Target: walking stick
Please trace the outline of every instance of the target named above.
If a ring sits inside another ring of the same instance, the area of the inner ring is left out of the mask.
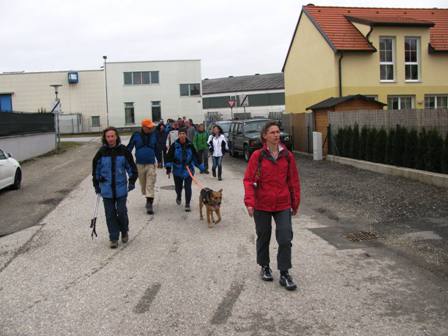
[[[92,229],[91,236],[92,240],[94,239],[94,235],[96,237],[98,237],[96,230],[96,225],[98,210],[98,208],[101,196],[100,194],[97,194],[97,198],[95,207],[94,212],[93,218],[91,219],[90,228]]]

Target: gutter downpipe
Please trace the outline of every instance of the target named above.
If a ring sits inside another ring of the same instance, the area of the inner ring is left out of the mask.
[[[342,64],[343,52],[340,52],[339,57],[338,65],[339,79],[339,97],[342,97]]]

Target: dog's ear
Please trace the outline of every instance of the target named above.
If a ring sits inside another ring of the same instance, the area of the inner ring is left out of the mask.
[[[221,189],[217,192],[222,193],[223,189]]]

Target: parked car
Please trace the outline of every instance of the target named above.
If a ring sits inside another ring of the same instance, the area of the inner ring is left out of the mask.
[[[228,137],[229,143],[230,155],[235,156],[241,153],[244,157],[245,161],[248,161],[252,153],[257,149],[261,148],[262,144],[260,138],[260,131],[267,122],[273,120],[262,118],[256,118],[258,119],[235,120],[231,123]],[[280,135],[281,141],[289,150],[292,150],[292,142],[289,134],[281,131]]]
[[[12,158],[11,154],[7,153],[0,149],[0,189],[3,189],[7,187],[11,187],[14,189],[19,189],[21,185],[22,175],[21,167],[17,160]]]
[[[228,139],[229,133],[229,129],[232,122],[231,120],[223,120],[219,121],[216,121],[209,124],[208,131],[209,134],[212,134],[212,130],[215,125],[217,125],[221,127],[223,131],[226,138],[227,139]]]

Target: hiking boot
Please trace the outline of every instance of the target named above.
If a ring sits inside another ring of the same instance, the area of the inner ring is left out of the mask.
[[[265,265],[261,267],[260,275],[262,280],[267,281],[273,281],[273,278],[272,271],[269,266],[270,265]]]
[[[118,240],[113,240],[111,241],[110,242],[110,247],[111,249],[115,249],[118,248]]]
[[[177,205],[181,205],[181,199],[180,198],[176,198],[176,203]]]
[[[192,211],[191,210],[190,205],[186,205],[185,207],[185,211],[188,212]]]
[[[151,214],[150,215],[154,214],[153,208],[153,204],[152,203],[148,203],[146,206],[147,212],[147,214]]]
[[[147,214],[154,214],[153,207],[153,201],[154,199],[150,197],[147,198],[146,206]]]
[[[297,286],[292,279],[292,277],[288,274],[290,273],[283,273],[285,274],[281,274],[279,282],[281,286],[285,287],[288,290],[294,290],[298,287]]]
[[[129,239],[128,233],[126,232],[127,233],[122,233],[121,239],[122,241],[122,243],[127,243]]]

